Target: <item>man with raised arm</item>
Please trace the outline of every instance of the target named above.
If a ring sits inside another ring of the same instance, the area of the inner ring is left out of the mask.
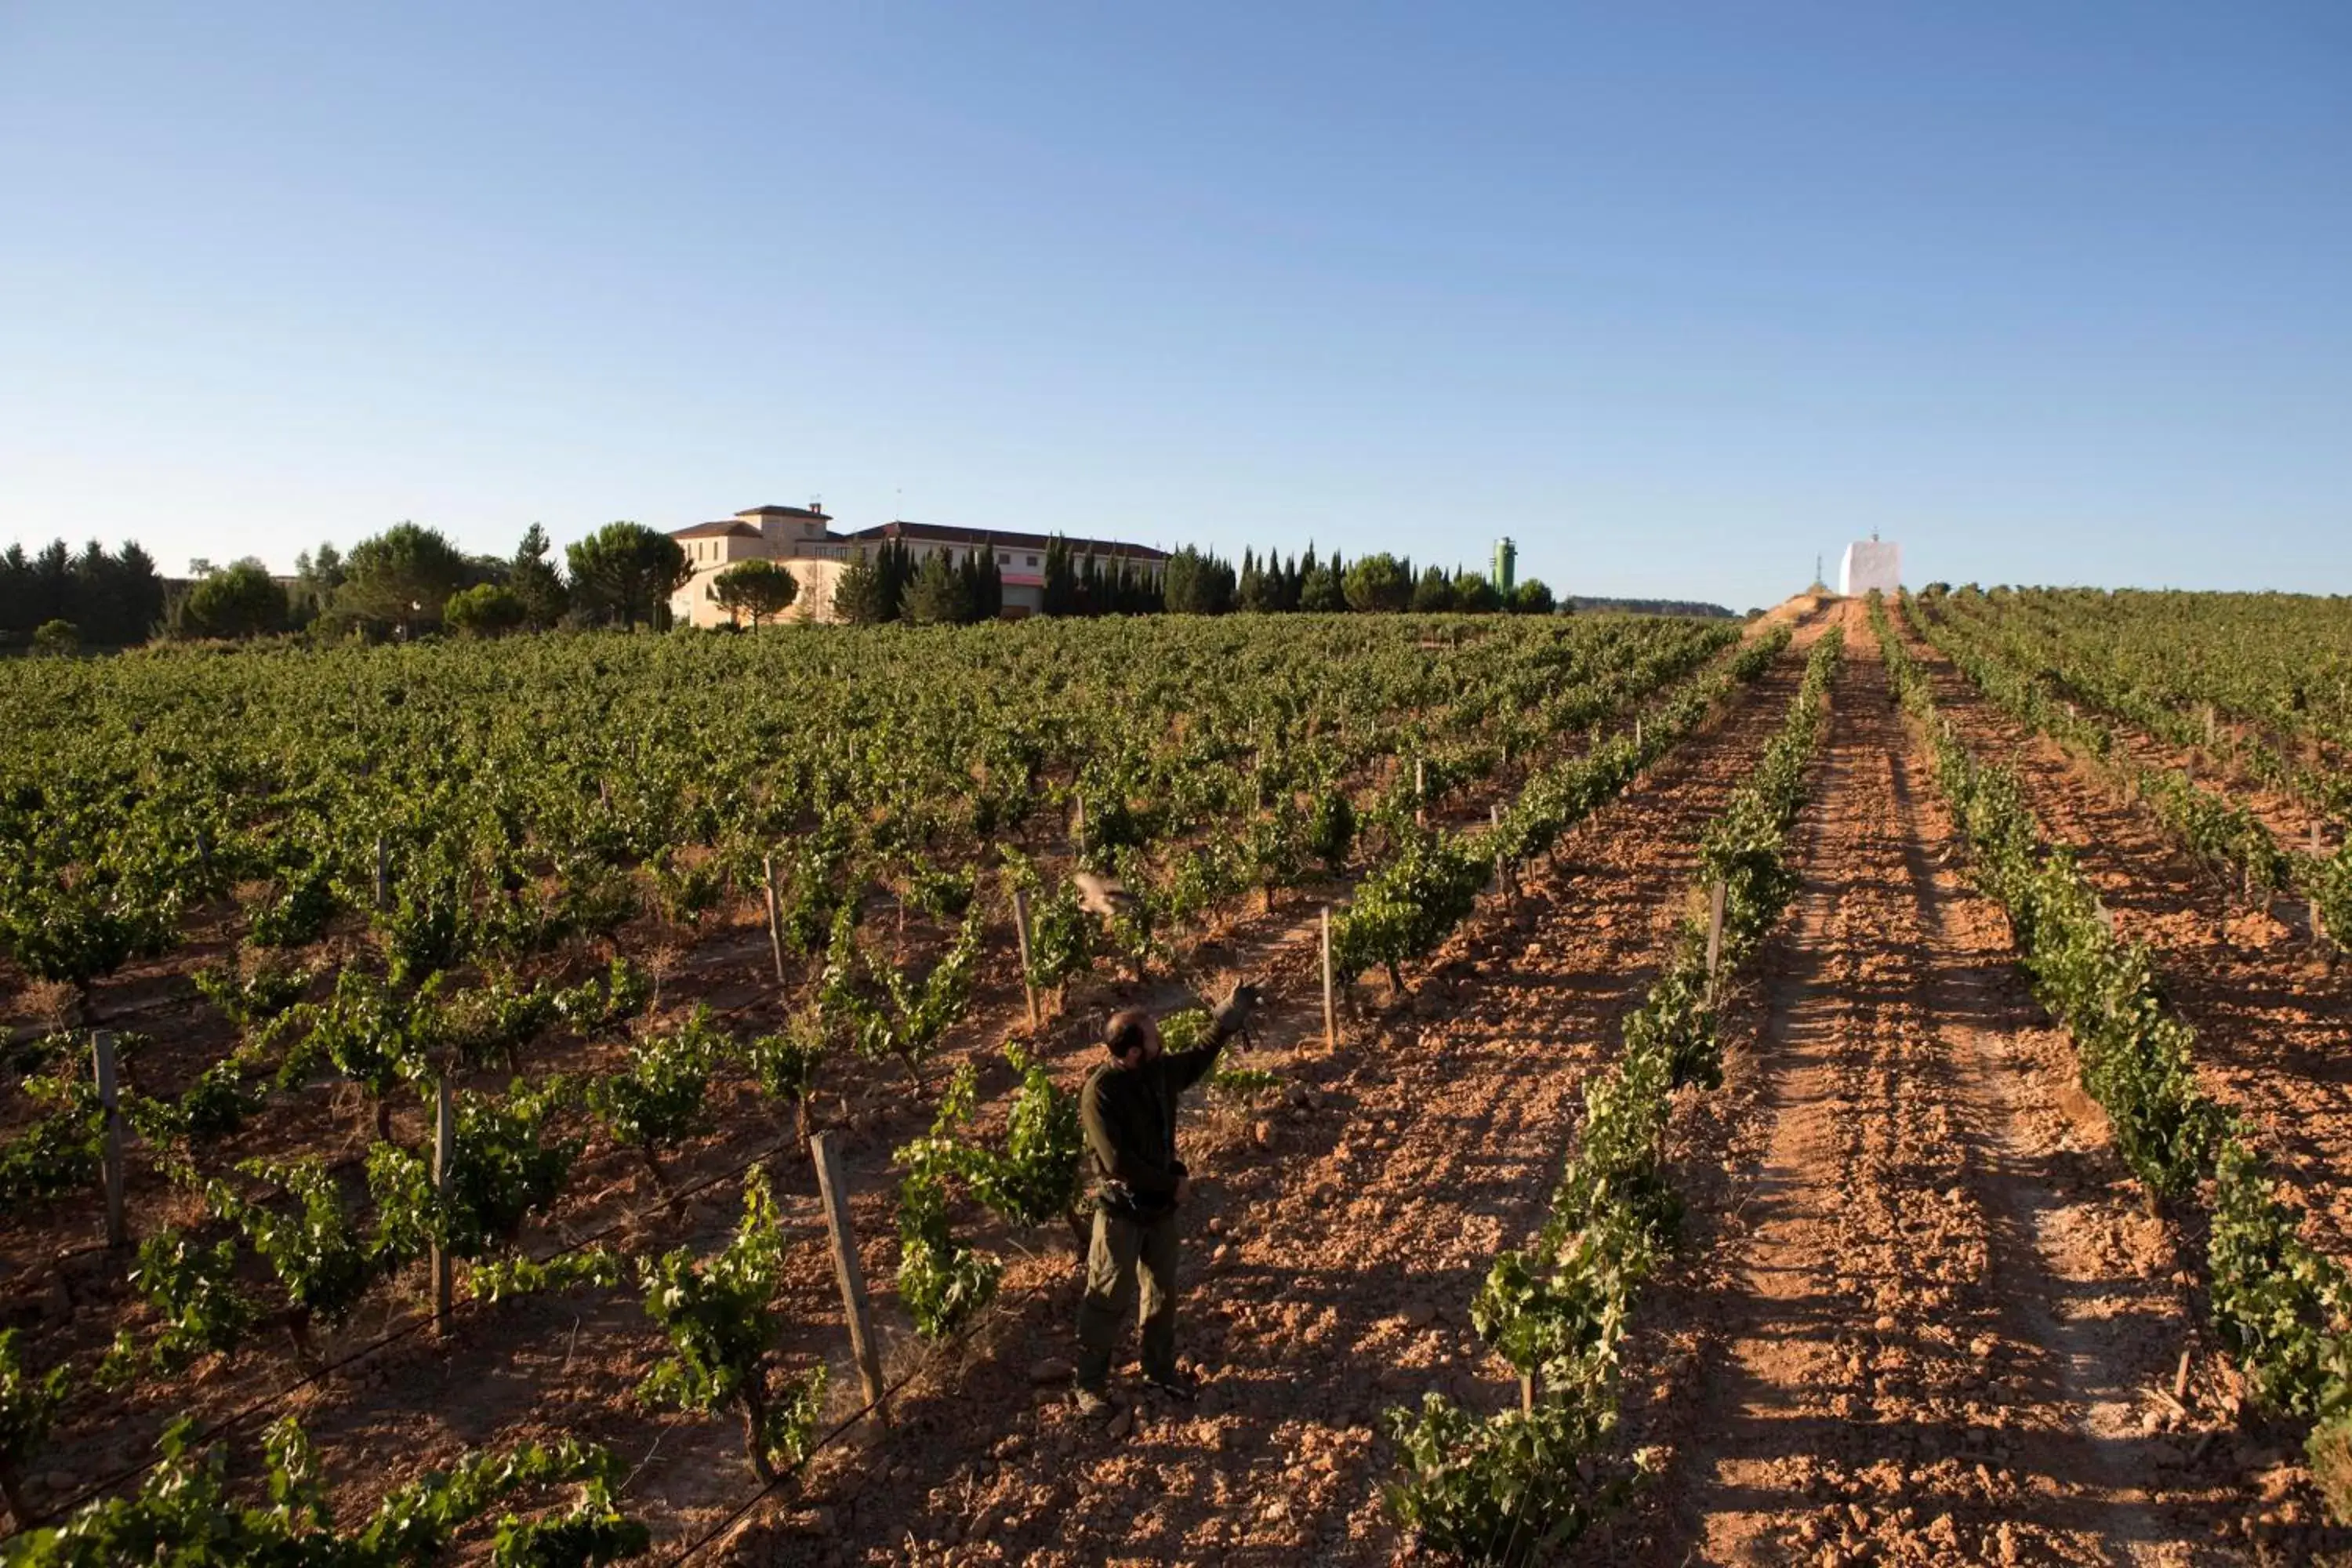
[[[1176,1281],[1180,1208],[1189,1193],[1189,1175],[1175,1149],[1178,1098],[1211,1071],[1226,1039],[1244,1031],[1260,999],[1255,987],[1239,984],[1214,1009],[1209,1037],[1195,1048],[1164,1053],[1158,1026],[1146,1011],[1133,1008],[1113,1015],[1104,1040],[1112,1058],[1088,1076],[1079,1107],[1096,1185],[1097,1206],[1078,1322],[1077,1406],[1086,1415],[1109,1411],[1108,1373],[1124,1323],[1136,1310],[1139,1285],[1143,1371],[1150,1385],[1187,1402],[1196,1395],[1192,1381],[1178,1368],[1175,1357]]]

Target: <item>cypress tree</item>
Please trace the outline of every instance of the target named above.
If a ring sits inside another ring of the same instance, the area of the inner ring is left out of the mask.
[[[1003,585],[1001,563],[994,549],[982,550],[973,605],[975,620],[1001,619],[1003,606]]]
[[[955,571],[960,584],[964,611],[961,619],[968,621],[978,618],[979,608],[984,594],[981,552],[968,549],[955,563]]]
[[[1043,613],[1051,616],[1068,616],[1076,612],[1078,589],[1068,543],[1063,536],[1056,534],[1049,539],[1045,560],[1044,580],[1041,595]]]
[[[894,607],[894,617],[903,616],[905,596],[919,574],[910,545],[902,539],[894,542],[890,547],[889,584],[891,590],[890,603]]]

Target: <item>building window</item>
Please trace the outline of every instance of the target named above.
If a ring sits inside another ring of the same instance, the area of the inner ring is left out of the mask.
[[[1025,563],[1028,567],[1034,568],[1040,563],[1037,555],[1030,554],[1025,557]]]

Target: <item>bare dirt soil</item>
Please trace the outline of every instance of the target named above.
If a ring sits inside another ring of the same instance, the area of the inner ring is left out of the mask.
[[[1269,1094],[1195,1096],[1181,1137],[1201,1184],[1187,1214],[1180,1343],[1205,1385],[1192,1406],[1120,1383],[1121,1415],[1083,1421],[1066,1402],[1078,1259],[1059,1228],[981,1238],[1009,1257],[1001,1300],[971,1339],[940,1352],[912,1340],[889,1297],[898,1254],[890,1151],[929,1121],[925,1101],[870,1071],[841,1076],[816,1110],[847,1144],[856,1234],[882,1311],[893,1421],[849,1426],[803,1477],[739,1514],[753,1487],[731,1422],[648,1411],[632,1394],[660,1346],[632,1293],[590,1291],[468,1311],[446,1340],[421,1333],[296,1396],[356,1518],[386,1484],[469,1446],[569,1434],[606,1443],[630,1465],[625,1506],[656,1521],[662,1563],[709,1533],[696,1563],[1378,1563],[1412,1556],[1379,1501],[1394,1466],[1381,1415],[1434,1388],[1489,1410],[1517,1398],[1516,1378],[1470,1331],[1466,1307],[1496,1253],[1528,1237],[1582,1117],[1582,1086],[1608,1060],[1688,900],[1698,841],[1780,721],[1799,674],[1788,658],[1501,898],[1492,898],[1397,999],[1367,986],[1332,1053],[1322,1050],[1312,901],[1234,918],[1186,952],[1181,975],[1103,988],[1037,1040],[1058,1081],[1076,1087],[1101,1011],[1133,1000],[1170,1007],[1219,974],[1260,975],[1277,998],[1259,1058],[1281,1080]],[[1857,605],[1841,605],[1848,661],[1800,835],[1799,900],[1726,1009],[1727,1083],[1677,1096],[1671,1149],[1691,1208],[1678,1257],[1642,1294],[1624,1379],[1628,1445],[1650,1447],[1661,1477],[1570,1562],[2227,1564],[2352,1561],[2352,1541],[2321,1527],[2292,1445],[2242,1414],[2240,1388],[2204,1331],[2202,1241],[2181,1219],[2147,1213],[2075,1080],[2074,1054],[2016,973],[2004,919],[1948,862],[1953,837]],[[2156,945],[2218,1094],[2247,1111],[2340,1255],[2352,1207],[2335,1178],[2352,1152],[2352,1074],[2335,1064],[2352,990],[2304,955],[2297,923],[2238,909],[2130,803],[1990,710],[1931,651],[1915,646],[1970,743],[2019,767],[2049,830],[2078,844],[2122,930]],[[780,1148],[794,1363],[835,1366],[835,1416],[859,1405],[815,1194],[790,1122],[737,1085],[715,1106],[717,1131],[676,1158],[673,1185]],[[714,1246],[733,1225],[736,1180],[672,1205],[631,1155],[597,1150],[539,1247],[623,1217],[622,1247]],[[127,1310],[119,1262],[77,1254],[47,1220],[7,1303],[62,1343],[98,1337]],[[773,1016],[762,931],[710,932],[678,957],[666,1007],[704,999],[752,1023]],[[145,1452],[162,1395],[79,1407],[45,1496]],[[1012,1086],[994,1045],[1019,1027],[1021,993],[996,973],[936,1074],[972,1061],[992,1115]],[[289,1358],[261,1350],[169,1392],[214,1415],[284,1384]],[[310,1100],[266,1139],[360,1146],[362,1107]],[[346,1331],[355,1342],[415,1310],[414,1283]],[[1828,617],[1797,605],[1802,645]]]
[[[2209,1561],[2225,1489],[2204,1465],[2219,1415],[2180,1415],[2168,1398],[2181,1351],[2200,1348],[2181,1237],[2141,1207],[2091,1105],[2073,1087],[2073,1056],[2014,973],[2002,916],[1940,862],[1951,831],[1892,708],[1874,643],[1859,614],[1849,619],[1849,660],[1801,861],[1805,889],[1771,956],[1762,1036],[1726,1088],[1750,1109],[1728,1127],[1684,1143],[1685,1164],[1729,1163],[1731,1203],[1696,1228],[1689,1269],[1660,1293],[1660,1321],[1632,1375],[1646,1387],[1635,1431],[1672,1452],[1666,1481],[1616,1536],[1628,1559],[1662,1564],[1817,1562],[2173,1563]]]
[[[1352,1023],[1339,1053],[1275,1055],[1290,1089],[1282,1111],[1222,1141],[1205,1118],[1187,1129],[1204,1181],[1189,1212],[1181,1343],[1207,1383],[1196,1407],[1174,1406],[1128,1384],[1133,1409],[1109,1425],[1078,1419],[1056,1381],[1029,1385],[1039,1363],[1070,1354],[1076,1260],[1057,1259],[1058,1281],[1024,1302],[965,1365],[903,1405],[896,1430],[854,1460],[817,1468],[796,1507],[740,1544],[747,1559],[787,1563],[1385,1563],[1402,1547],[1377,1498],[1391,1465],[1379,1415],[1434,1387],[1495,1408],[1516,1397],[1516,1377],[1469,1332],[1465,1308],[1496,1250],[1520,1243],[1538,1220],[1580,1105],[1582,1080],[1614,1050],[1614,1021],[1643,993],[1683,904],[1699,837],[1780,720],[1800,672],[1787,658],[1725,717],[1564,841],[1557,866],[1533,874],[1509,909],[1491,902],[1431,964],[1410,999]],[[1287,1009],[1276,1038],[1318,1036],[1308,948],[1280,976]]]
[[[236,1416],[248,1455],[262,1425],[280,1413],[300,1416],[323,1454],[341,1518],[362,1519],[387,1487],[471,1447],[572,1436],[604,1443],[630,1464],[624,1503],[651,1522],[665,1552],[727,1522],[755,1489],[733,1422],[649,1409],[634,1393],[665,1347],[630,1289],[460,1308],[446,1336],[417,1331],[426,1295],[421,1268],[372,1296],[343,1331],[320,1336],[329,1358],[363,1357],[289,1394],[299,1372],[284,1343],[269,1338],[118,1395],[78,1395],[26,1488],[48,1508],[149,1460],[164,1421],[184,1412],[205,1426]],[[732,1075],[713,1081],[709,1131],[667,1156],[660,1184],[634,1153],[593,1141],[555,1213],[526,1239],[534,1254],[601,1232],[625,1252],[720,1246],[735,1225],[742,1166],[769,1155],[792,1245],[782,1306],[796,1328],[788,1366],[831,1365],[833,1418],[861,1405],[814,1181],[793,1120]],[[1017,1404],[1028,1400],[1027,1359],[998,1364],[994,1352],[1033,1332],[1066,1349],[1076,1262],[1063,1236],[983,1237],[1010,1256],[1001,1319],[957,1363],[919,1345],[890,1300],[898,1253],[892,1150],[924,1129],[931,1111],[900,1077],[854,1062],[828,1069],[810,1118],[842,1145],[865,1269],[877,1295],[891,1381],[912,1377],[908,1408],[966,1375],[1009,1375]],[[1097,976],[1076,1009],[1053,1016],[1029,1042],[1070,1091],[1091,1066],[1101,1017],[1136,1002],[1170,1009],[1230,973],[1276,976],[1292,1004],[1282,1037],[1315,1035],[1316,902],[1345,895],[1336,882],[1286,892],[1278,908],[1224,910],[1179,942],[1176,972],[1161,965],[1146,986]],[[42,1365],[69,1355],[93,1360],[119,1325],[144,1326],[148,1315],[125,1279],[127,1258],[99,1247],[100,1207],[95,1193],[70,1195],[12,1218],[0,1256],[0,1323],[36,1331]],[[715,914],[697,931],[637,921],[620,944],[662,981],[655,1014],[670,1025],[706,1003],[738,1030],[778,1026],[785,999],[772,984],[767,935],[754,907]],[[154,1037],[126,1069],[137,1089],[170,1094],[232,1043],[215,1012],[194,997],[189,972],[231,954],[233,931],[215,921],[165,963],[133,965],[100,985],[93,1016]],[[369,1107],[353,1091],[320,1089],[275,1098],[245,1131],[208,1152],[221,1159],[324,1153],[352,1180],[373,1132]],[[978,1068],[983,1121],[1000,1117],[1015,1079],[997,1053],[1008,1037],[1028,1037],[1008,931],[992,942],[970,1016],[929,1072],[934,1087],[961,1064]],[[1272,1054],[1289,1089],[1272,1103],[1222,1102],[1187,1135],[1242,1165],[1278,1159],[1282,1141],[1317,1119],[1311,1068]],[[129,1200],[137,1232],[205,1223],[202,1203],[134,1160]],[[1433,806],[1431,820],[1456,827],[1486,819],[1486,800],[1514,787],[1532,758]],[[568,1071],[606,1070],[619,1064],[622,1042],[562,1044]],[[934,922],[913,921],[906,961],[919,966],[943,938]],[[816,1469],[824,1477],[866,1464],[858,1431]],[[341,935],[302,955],[331,969],[364,939]],[[414,1146],[424,1136],[413,1097],[400,1097],[394,1132]],[[900,1444],[877,1456],[886,1481],[915,1473]],[[572,971],[602,968],[601,952],[565,956]],[[467,1087],[499,1087],[505,1075],[483,1071]],[[1791,676],[1772,676],[1782,701]]]

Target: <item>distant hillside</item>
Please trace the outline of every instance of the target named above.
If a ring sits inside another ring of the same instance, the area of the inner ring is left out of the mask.
[[[1578,613],[1595,611],[1615,611],[1634,614],[1689,616],[1706,618],[1742,618],[1729,609],[1711,603],[1564,595],[1561,602]]]

